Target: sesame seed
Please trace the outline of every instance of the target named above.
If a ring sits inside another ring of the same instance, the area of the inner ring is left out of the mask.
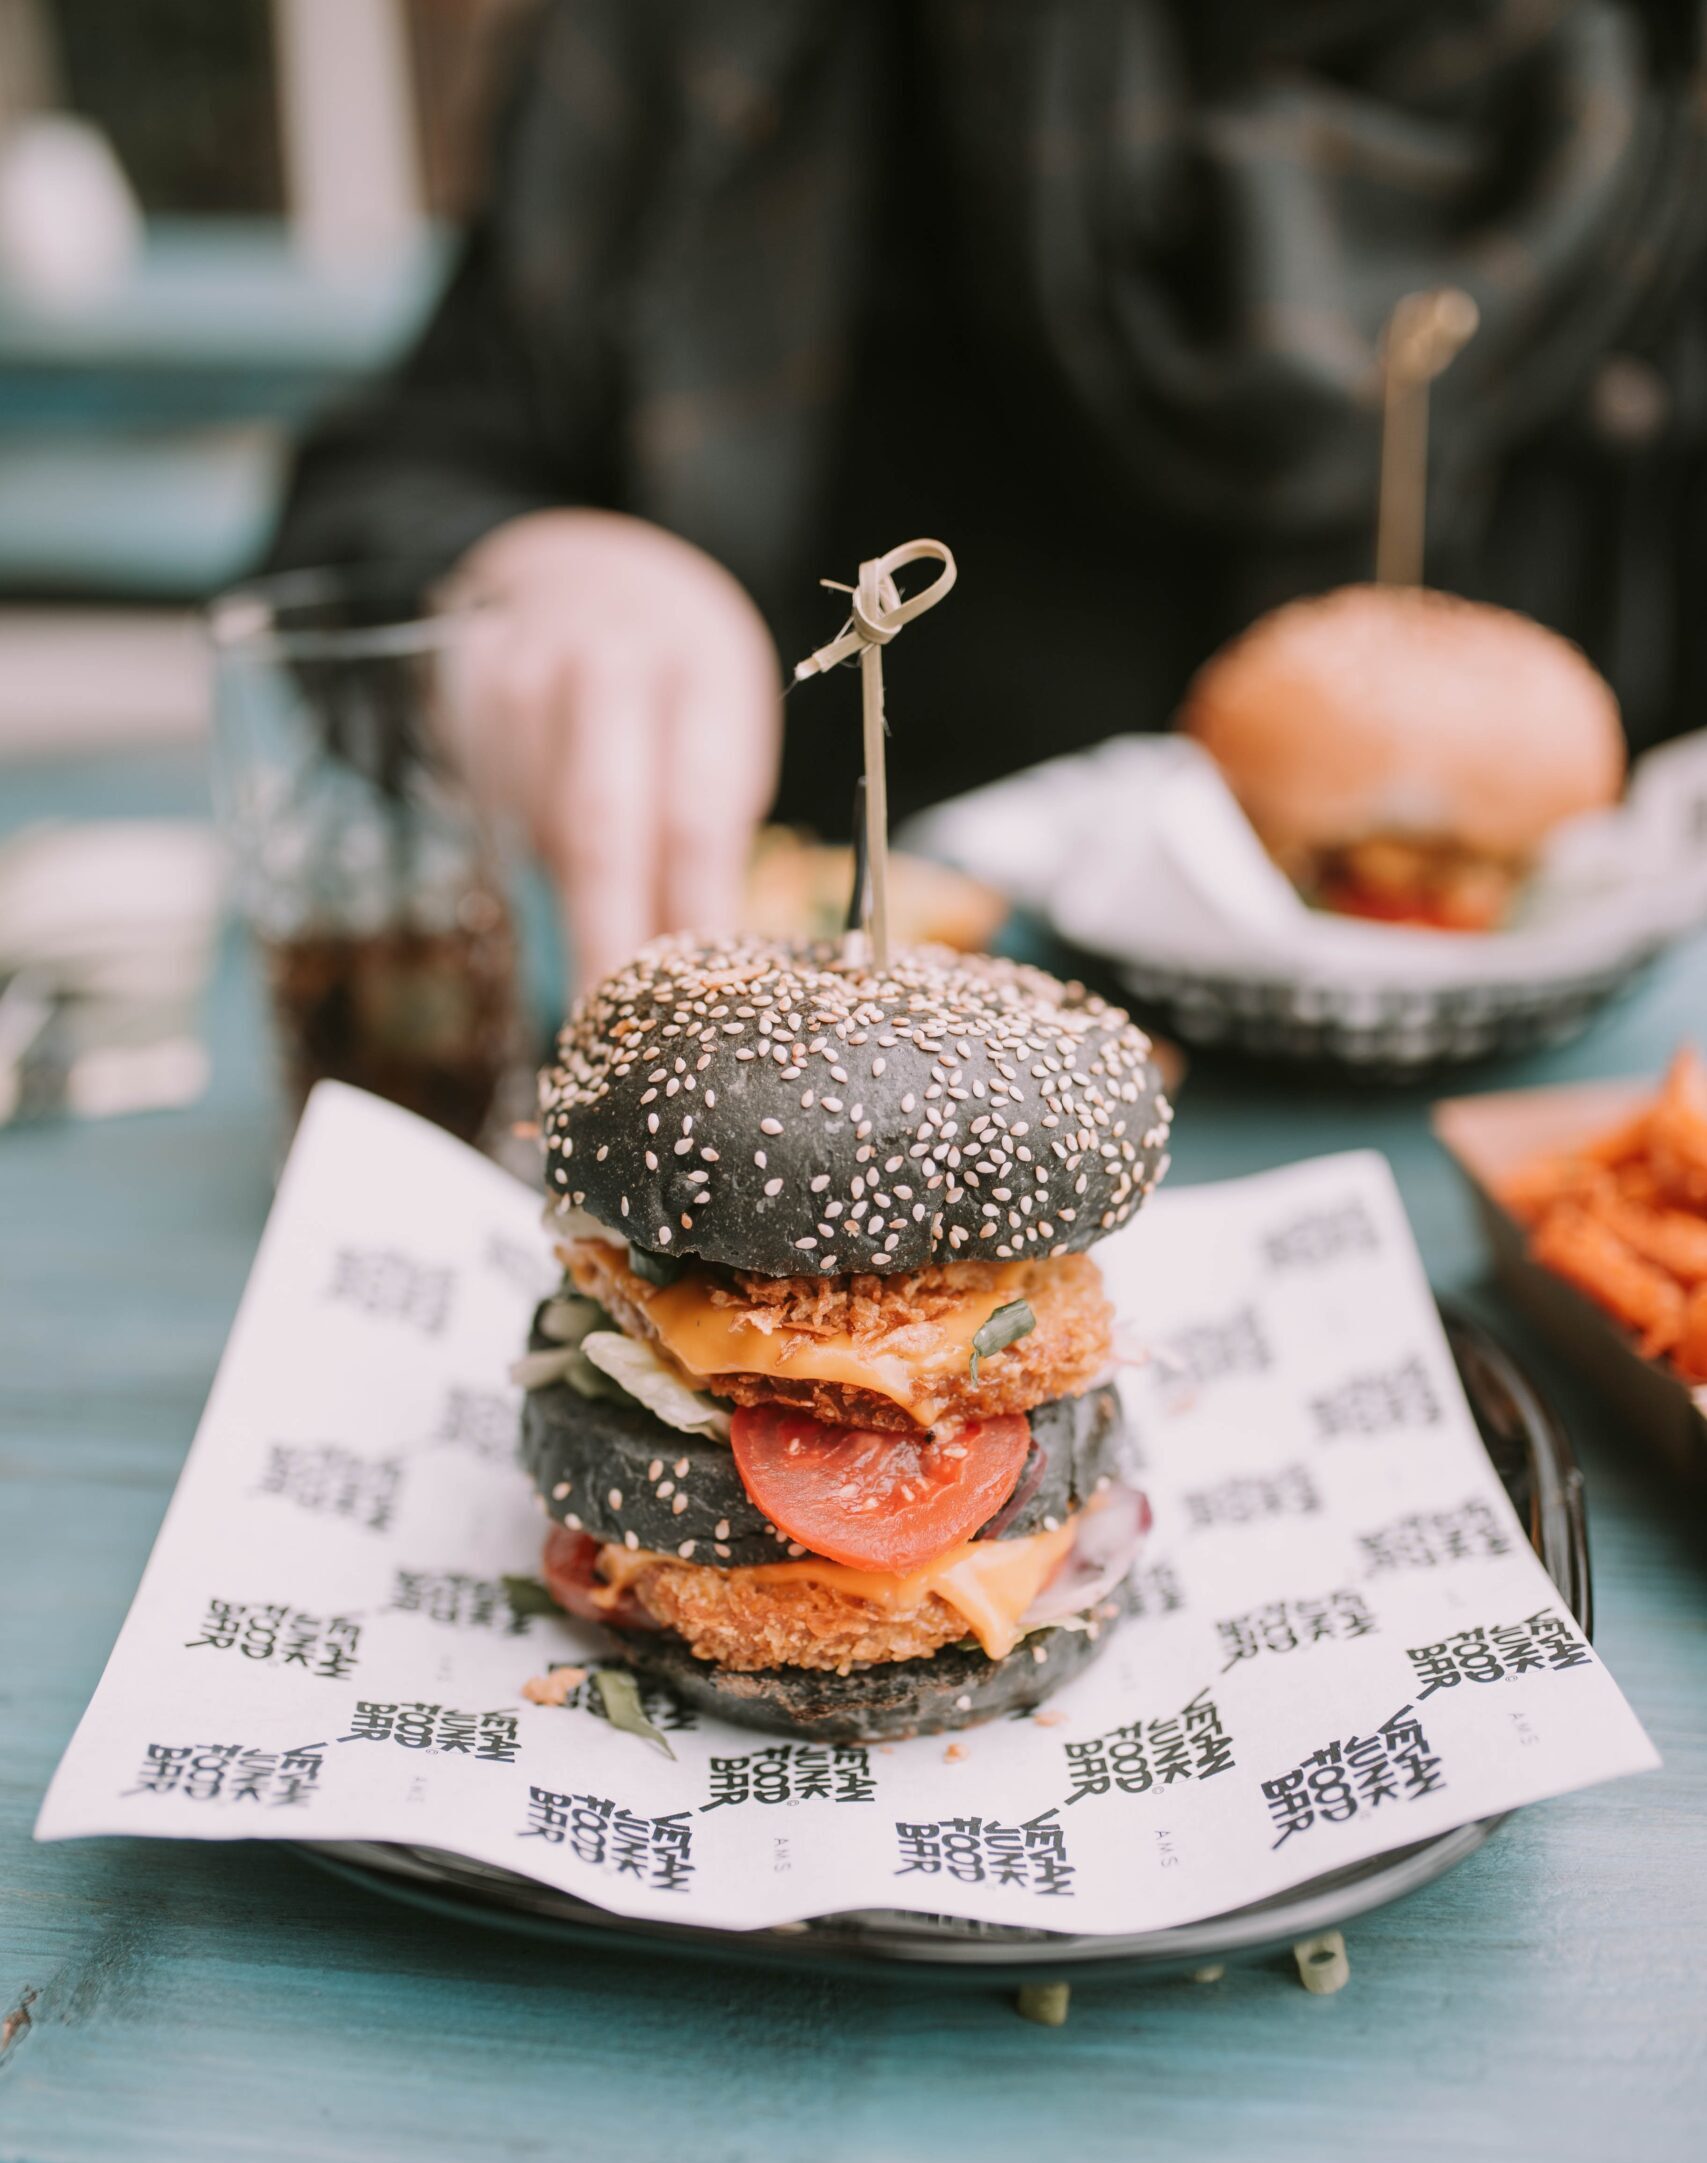
[[[671,1505],[673,1514],[680,1515],[688,1508],[688,1497],[684,1494],[678,1492],[674,1497]]]
[[[623,1497],[620,1489],[614,1487],[609,1490],[607,1499],[610,1509],[614,1512],[620,1511],[623,1505]]]

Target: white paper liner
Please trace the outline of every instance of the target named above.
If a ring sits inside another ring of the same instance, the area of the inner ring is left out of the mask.
[[[862,1752],[794,1745],[652,1704],[674,1759],[576,1703],[559,1710],[523,1701],[521,1683],[554,1663],[596,1664],[596,1636],[554,1616],[516,1619],[500,1580],[537,1571],[543,1518],[511,1456],[516,1399],[502,1378],[549,1272],[535,1194],[409,1113],[329,1083],[312,1098],[196,1440],[121,1638],[43,1805],[37,1834],[398,1841],[441,1848],[522,1873],[618,1912],[746,1929],[848,1909],[895,1908],[1098,1934],[1182,1924],[1488,1814],[1658,1762],[1636,1719],[1541,1569],[1478,1442],[1386,1164],[1362,1153],[1163,1196],[1099,1251],[1116,1300],[1157,1351],[1124,1385],[1157,1521],[1134,1575],[1137,1607],[1095,1664],[1037,1715]]]
[[[1395,990],[1500,987],[1570,981],[1636,961],[1707,918],[1707,731],[1662,746],[1637,763],[1624,804],[1559,830],[1509,929],[1466,935],[1369,922],[1310,909],[1268,857],[1208,756],[1182,736],[1118,737],[1086,753],[1051,761],[940,806],[908,825],[905,845],[955,865],[1035,911],[1075,945],[1121,962],[1210,977]]]

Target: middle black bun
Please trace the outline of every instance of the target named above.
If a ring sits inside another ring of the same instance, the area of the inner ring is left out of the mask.
[[[583,1530],[602,1543],[621,1544],[631,1532],[638,1547],[713,1567],[749,1566],[786,1560],[786,1547],[745,1493],[728,1445],[670,1430],[644,1407],[582,1397],[565,1383],[528,1392],[522,1412],[520,1456],[553,1520]],[[1009,1517],[997,1512],[998,1537],[1016,1537],[1044,1529],[1046,1518],[1060,1522],[1090,1499],[1100,1481],[1122,1477],[1128,1448],[1117,1392],[1107,1385],[1076,1398],[1057,1399],[1028,1413],[1033,1445],[1012,1494],[1021,1501]]]
[[[839,945],[790,946],[750,934],[724,941],[658,940],[578,1002],[540,1086],[549,1190],[645,1249],[774,1276],[903,1272],[947,1261],[1032,1259],[1086,1248],[1133,1215],[1160,1175],[1171,1114],[1147,1038],[1119,1008],[1029,966],[928,948],[904,951],[884,970],[845,963]]]

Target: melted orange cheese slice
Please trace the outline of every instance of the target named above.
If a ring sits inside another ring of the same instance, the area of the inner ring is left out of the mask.
[[[1076,1524],[1071,1520],[1054,1529],[1012,1539],[962,1543],[915,1571],[902,1575],[861,1571],[818,1557],[733,1569],[726,1575],[756,1583],[814,1582],[898,1616],[916,1612],[933,1594],[957,1611],[990,1659],[1001,1660],[1019,1640],[1023,1618],[1073,1545]],[[674,1563],[674,1557],[612,1546],[601,1551],[600,1571],[614,1585],[624,1585],[652,1565]]]
[[[910,1322],[884,1335],[856,1339],[847,1334],[761,1327],[742,1309],[712,1303],[703,1282],[690,1276],[648,1297],[646,1310],[666,1352],[695,1379],[727,1373],[749,1373],[799,1379],[869,1390],[909,1409],[917,1402],[929,1405],[937,1382],[967,1372],[974,1335],[996,1309],[1013,1298],[1028,1272],[1025,1263],[1001,1265],[996,1283],[968,1293],[953,1308],[933,1319]]]

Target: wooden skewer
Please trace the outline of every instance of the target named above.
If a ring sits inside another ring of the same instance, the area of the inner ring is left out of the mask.
[[[1423,579],[1427,497],[1428,388],[1476,333],[1480,315],[1472,296],[1458,288],[1444,287],[1404,295],[1395,305],[1382,337],[1383,413],[1375,576],[1379,583],[1418,585]]]
[[[858,654],[861,672],[866,877],[870,896],[869,920],[864,928],[873,965],[884,969],[889,961],[888,929],[886,739],[882,652],[903,626],[947,596],[957,576],[953,554],[942,542],[921,538],[861,564],[849,620],[837,637],[794,668],[796,683]],[[903,601],[893,573],[919,560],[933,560],[941,566],[935,580]]]
[[[868,857],[867,785],[863,773],[856,784],[850,824],[853,849],[853,869],[849,901],[844,920],[844,934],[857,934],[863,938],[872,913],[871,891],[867,868]]]
[[[881,641],[867,640],[860,649],[863,766],[866,785],[866,848],[870,894],[869,938],[876,967],[888,966],[888,891],[885,717]],[[881,616],[885,598],[879,559],[860,564],[858,602],[865,619],[876,622]],[[888,592],[896,592],[891,578]]]

